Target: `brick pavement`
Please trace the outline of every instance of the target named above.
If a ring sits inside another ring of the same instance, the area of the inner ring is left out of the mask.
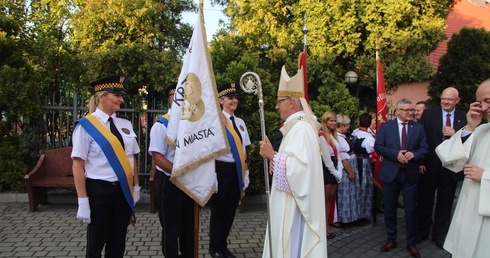
[[[75,219],[76,209],[76,204],[50,204],[40,207],[37,212],[28,213],[28,203],[0,203],[0,257],[83,257],[85,248],[85,226]],[[332,228],[338,237],[328,241],[329,257],[409,257],[404,240],[404,233],[403,210],[399,208],[399,232],[398,247],[389,253],[380,253],[379,249],[385,241],[386,237],[383,227],[383,215],[378,215],[378,225],[374,226],[368,221],[353,223],[346,225],[342,228]],[[246,212],[237,214],[229,240],[229,248],[239,257],[261,257],[267,216],[265,204],[247,205]],[[136,229],[129,227],[126,253],[126,257],[163,257],[160,249],[160,225],[156,214],[149,213],[148,205],[137,205],[138,224]],[[208,239],[208,232],[210,209],[205,207],[201,212],[199,232],[200,230],[199,257],[207,257]],[[450,257],[448,252],[438,249],[431,241],[425,241],[418,245],[422,257]]]

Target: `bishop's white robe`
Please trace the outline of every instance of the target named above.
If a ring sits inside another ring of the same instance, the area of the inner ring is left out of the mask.
[[[462,130],[460,130],[448,140],[444,141],[435,149],[442,162],[443,166],[455,172],[462,172],[464,164],[475,164],[484,170],[482,178],[480,182],[465,178],[456,208],[451,223],[444,245],[444,249],[451,253],[453,258],[471,258],[490,257],[490,147],[490,123],[478,126],[463,144],[461,137]]]
[[[326,223],[324,193],[322,162],[320,154],[317,134],[306,120],[306,116],[291,115],[292,119],[287,119],[281,130],[284,136],[279,149],[279,153],[287,156],[285,162],[285,170],[286,180],[291,192],[287,192],[276,189],[274,179],[272,186],[270,201],[271,220],[270,225],[267,229],[263,254],[263,258],[270,258],[270,251],[272,251],[272,258],[322,258],[327,257]],[[271,247],[269,243],[269,234],[271,234]]]

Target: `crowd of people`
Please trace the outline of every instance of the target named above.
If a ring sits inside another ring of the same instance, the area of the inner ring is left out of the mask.
[[[385,228],[388,239],[379,251],[388,252],[397,247],[397,211],[400,192],[403,198],[407,250],[412,257],[421,257],[416,245],[430,237],[437,247],[448,250],[455,257],[490,257],[490,249],[484,247],[490,236],[490,180],[488,156],[489,125],[481,125],[483,118],[490,119],[490,79],[483,82],[476,91],[476,101],[471,103],[468,113],[455,109],[460,100],[457,88],[448,87],[441,94],[440,107],[431,108],[428,102],[422,101],[415,104],[403,97],[396,104],[395,117],[376,130],[376,117],[369,113],[364,113],[357,117],[359,127],[350,132],[351,119],[345,115],[328,111],[323,114],[319,124],[305,98],[302,69],[291,78],[283,67],[277,95],[276,108],[283,122],[276,132],[272,142],[267,138],[260,142],[260,155],[271,162],[272,190],[269,198],[270,216],[264,243],[263,257],[327,257],[327,240],[337,237],[329,228],[364,219],[371,220],[377,204],[373,194],[373,161],[381,157],[382,161],[378,178],[382,183]],[[141,196],[135,155],[140,151],[131,122],[117,113],[125,95],[122,76],[112,76],[92,82],[95,93],[89,104],[89,114],[75,123],[73,137],[73,171],[78,200],[77,218],[87,224],[87,257],[100,257],[104,249],[106,257],[124,257],[126,229],[135,220],[134,207]],[[217,91],[230,143],[231,153],[215,160],[218,191],[212,196],[209,253],[214,258],[236,257],[228,248],[228,238],[242,192],[248,187],[250,173],[245,165],[247,146],[251,144],[245,122],[233,114],[238,106],[238,91],[233,84],[224,84]],[[175,151],[164,141],[170,117],[167,113],[151,127],[149,150],[157,170],[157,208],[162,229],[161,242],[163,255],[168,258],[194,257],[194,201],[170,181]],[[464,181],[454,216],[452,207],[458,182]],[[168,86],[166,92],[171,105],[176,84]]]

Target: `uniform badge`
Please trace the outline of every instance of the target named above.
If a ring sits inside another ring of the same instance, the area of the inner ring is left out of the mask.
[[[245,130],[242,124],[241,126],[240,124],[239,128],[242,132],[243,131]]]
[[[126,128],[122,128],[121,130],[126,134],[129,135],[130,134],[130,130]]]

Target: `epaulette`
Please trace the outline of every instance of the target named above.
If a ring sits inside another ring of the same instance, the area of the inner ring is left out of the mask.
[[[130,121],[130,120],[127,116],[120,114],[116,114],[116,117],[125,119]]]

